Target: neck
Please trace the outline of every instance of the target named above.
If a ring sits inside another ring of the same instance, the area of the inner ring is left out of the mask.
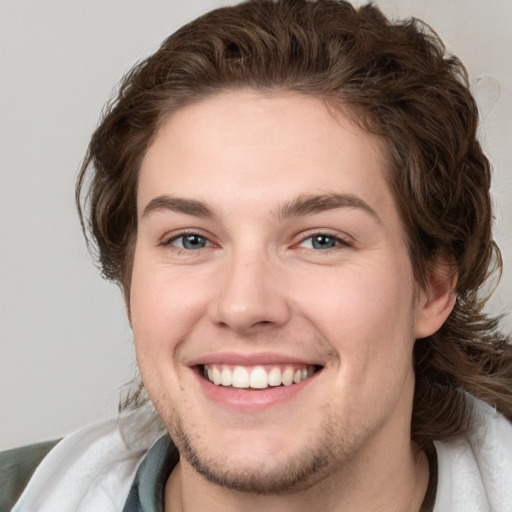
[[[358,456],[307,489],[283,495],[253,495],[227,489],[207,481],[200,475],[185,461],[181,461],[170,476],[165,489],[165,512],[233,512],[243,510],[247,512],[259,512],[263,510],[270,512],[304,512],[314,510],[329,512],[382,511],[406,512],[419,511],[428,485],[428,462],[423,452],[418,452],[411,443],[399,456],[388,447],[378,454],[371,450],[363,456]]]

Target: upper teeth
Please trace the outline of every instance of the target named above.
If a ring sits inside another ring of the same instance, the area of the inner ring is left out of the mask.
[[[249,388],[262,389],[272,386],[278,386],[282,385],[287,386],[298,383],[308,378],[314,373],[314,366],[304,366],[300,367],[286,366],[285,367],[275,366],[266,368],[262,366],[249,367],[241,366],[232,366],[221,364],[210,364],[204,366],[204,374],[214,385],[231,386],[238,388]]]

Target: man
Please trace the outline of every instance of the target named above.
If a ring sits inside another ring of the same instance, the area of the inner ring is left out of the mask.
[[[93,136],[76,188],[79,201],[90,175],[86,199],[88,217],[84,221],[98,247],[103,273],[123,288],[143,383],[125,406],[136,406],[118,421],[100,424],[63,439],[38,463],[50,447],[15,454],[29,469],[9,487],[22,491],[20,483],[38,466],[13,510],[160,510],[185,511],[224,510],[427,511],[507,510],[512,498],[512,417],[512,349],[497,329],[497,320],[484,314],[479,290],[501,258],[491,236],[490,167],[476,139],[477,111],[461,63],[445,54],[440,40],[418,22],[389,23],[374,6],[355,9],[347,2],[321,1],[255,1],[211,12],[179,30],[125,78],[118,95]],[[158,415],[163,433],[143,401],[145,392]]]

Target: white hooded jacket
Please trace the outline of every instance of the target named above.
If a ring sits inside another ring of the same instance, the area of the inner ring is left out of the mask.
[[[150,448],[163,432],[157,427],[146,430],[146,434],[135,441],[126,438],[142,424],[147,423],[151,413],[146,410],[141,410],[119,419],[107,421],[81,430],[63,439],[50,452],[38,467],[14,508],[13,512],[116,512],[122,511],[139,465]],[[450,442],[435,442],[438,461],[438,484],[434,512],[512,512],[512,424],[488,405],[472,397],[468,397],[472,409],[471,416],[472,428],[468,433]]]

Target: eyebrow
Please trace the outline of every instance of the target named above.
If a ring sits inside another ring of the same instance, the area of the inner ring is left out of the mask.
[[[357,196],[350,194],[326,193],[328,194],[307,195],[303,194],[291,200],[286,202],[276,210],[276,216],[282,219],[309,215],[340,208],[358,208],[371,215],[379,224],[381,220],[375,210],[370,207],[367,203]],[[143,210],[142,217],[146,217],[155,212],[163,210],[167,210],[188,215],[205,218],[213,218],[215,215],[211,208],[203,201],[166,195],[162,195],[155,198],[150,201]]]
[[[209,218],[214,216],[213,211],[204,202],[196,200],[164,195],[152,199],[146,206],[142,214],[143,218],[148,216],[152,213],[162,210],[169,210],[178,213],[200,217]]]
[[[350,194],[327,193],[318,195],[301,195],[294,199],[285,203],[278,211],[277,213],[280,218],[286,218],[318,213],[340,208],[355,208],[360,209],[372,216],[377,222],[382,222],[376,211],[372,208],[363,200],[357,196]]]

